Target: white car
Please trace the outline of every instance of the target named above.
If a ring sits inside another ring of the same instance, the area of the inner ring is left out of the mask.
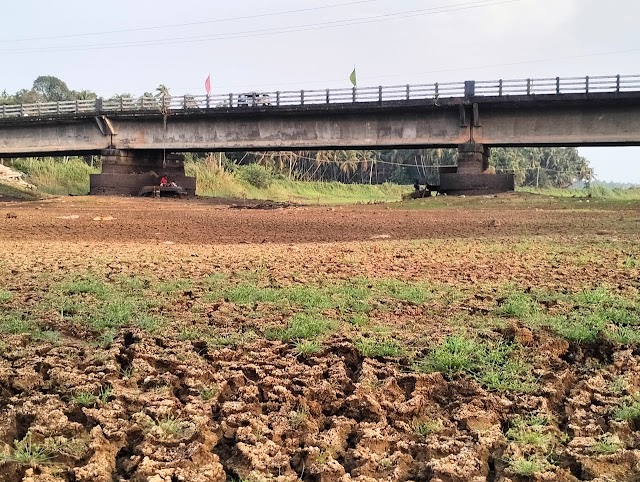
[[[237,105],[240,107],[270,106],[271,104],[270,95],[263,93],[250,92],[252,93],[244,93],[238,95]]]

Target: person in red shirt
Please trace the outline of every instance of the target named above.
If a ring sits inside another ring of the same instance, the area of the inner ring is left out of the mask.
[[[162,187],[164,186],[168,186],[169,184],[168,180],[165,174],[161,178],[160,182],[160,186]]]

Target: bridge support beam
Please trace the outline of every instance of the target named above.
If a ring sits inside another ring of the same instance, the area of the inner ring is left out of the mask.
[[[439,191],[449,194],[464,195],[477,195],[513,191],[515,186],[513,174],[497,174],[489,172],[489,148],[480,144],[470,143],[458,145],[458,163],[457,168],[440,168],[440,182]]]
[[[196,185],[196,177],[186,177],[184,169],[184,160],[182,155],[174,154],[166,154],[159,150],[134,150],[106,149],[101,152],[102,158],[102,174],[90,175],[90,195],[109,195],[136,196],[142,187],[150,185],[158,185],[162,176],[166,175],[168,179],[183,187],[190,195],[195,195]]]

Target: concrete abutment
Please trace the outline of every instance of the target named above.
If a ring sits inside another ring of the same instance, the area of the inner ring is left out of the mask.
[[[440,168],[440,184],[438,190],[443,193],[459,195],[490,194],[513,191],[515,187],[514,174],[496,174],[488,171],[489,165],[489,147],[472,142],[459,145],[458,150],[458,163],[457,168]]]
[[[142,187],[152,185],[158,185],[163,175],[185,189],[189,195],[195,195],[196,187],[196,178],[185,175],[183,155],[171,154],[158,150],[138,150],[106,149],[102,152],[102,174],[90,175],[90,195],[112,195],[137,196]]]

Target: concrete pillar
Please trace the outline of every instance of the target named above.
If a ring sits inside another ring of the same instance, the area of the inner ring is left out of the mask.
[[[482,145],[483,144],[469,143],[459,145],[458,150],[458,162],[457,173],[462,174],[480,174],[486,170],[489,166],[489,148]]]
[[[456,169],[446,168],[440,168],[440,184],[438,190],[447,194],[468,195],[476,195],[514,191],[514,174],[490,174],[485,172],[489,166],[489,148],[477,143],[466,143],[458,146],[458,163]]]
[[[191,195],[195,195],[196,185],[196,177],[186,177],[184,169],[184,159],[182,155],[167,153],[157,150],[129,150],[107,149],[102,151],[102,173],[90,176],[90,195],[115,195],[136,196],[143,186],[158,185],[160,178],[164,175],[181,186]]]

